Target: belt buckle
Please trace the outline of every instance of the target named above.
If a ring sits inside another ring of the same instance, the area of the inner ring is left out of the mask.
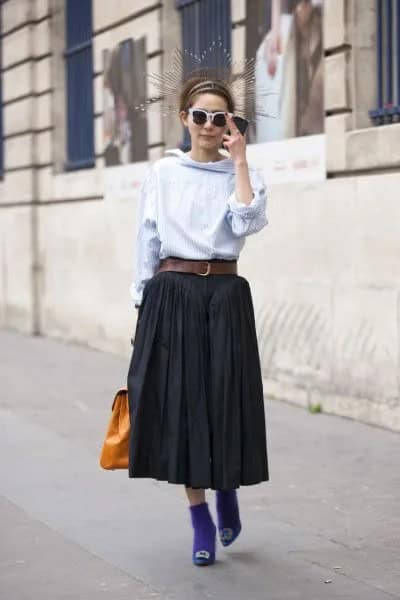
[[[205,273],[197,273],[198,275],[203,276],[207,276],[209,275],[211,270],[211,266],[210,262],[206,261],[201,261],[204,262],[206,265],[207,263],[207,269]]]

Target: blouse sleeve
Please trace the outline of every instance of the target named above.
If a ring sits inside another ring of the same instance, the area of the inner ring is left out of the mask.
[[[250,235],[259,231],[268,224],[266,213],[266,189],[264,181],[257,171],[250,169],[250,179],[253,192],[253,197],[251,203],[247,205],[237,200],[235,190],[231,193],[228,199],[228,206],[227,219],[230,225],[232,232],[235,237],[240,237]]]
[[[143,290],[146,284],[152,277],[158,268],[159,262],[160,241],[157,226],[157,188],[156,175],[151,167],[147,172],[140,191],[137,221],[136,252],[135,253],[135,271],[134,280],[130,287],[130,293],[136,308],[140,306],[142,299]]]

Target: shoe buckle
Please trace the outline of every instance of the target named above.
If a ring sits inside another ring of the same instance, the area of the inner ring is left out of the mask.
[[[197,558],[201,558],[208,559],[210,558],[210,554],[208,551],[204,550],[200,550],[195,553],[195,557]]]

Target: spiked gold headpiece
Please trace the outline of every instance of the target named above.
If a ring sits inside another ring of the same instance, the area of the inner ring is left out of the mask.
[[[257,117],[272,117],[267,107],[267,97],[275,92],[258,89],[256,94],[256,68],[257,58],[246,59],[242,61],[232,62],[231,54],[222,46],[222,41],[212,43],[208,49],[201,54],[197,54],[176,48],[173,52],[171,62],[171,69],[163,73],[145,73],[153,88],[158,94],[154,97],[148,98],[145,102],[134,107],[137,110],[147,111],[155,109],[160,111],[165,116],[179,113],[179,102],[180,90],[184,82],[195,77],[200,77],[204,79],[194,87],[200,92],[222,89],[221,83],[229,89],[235,104],[235,114],[248,120],[257,120]]]

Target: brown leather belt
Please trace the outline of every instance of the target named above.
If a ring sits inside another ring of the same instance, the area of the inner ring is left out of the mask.
[[[167,258],[161,260],[158,272],[163,271],[175,271],[189,273],[193,273],[201,276],[225,274],[237,274],[237,261],[230,262],[226,261],[196,261],[181,259]]]

